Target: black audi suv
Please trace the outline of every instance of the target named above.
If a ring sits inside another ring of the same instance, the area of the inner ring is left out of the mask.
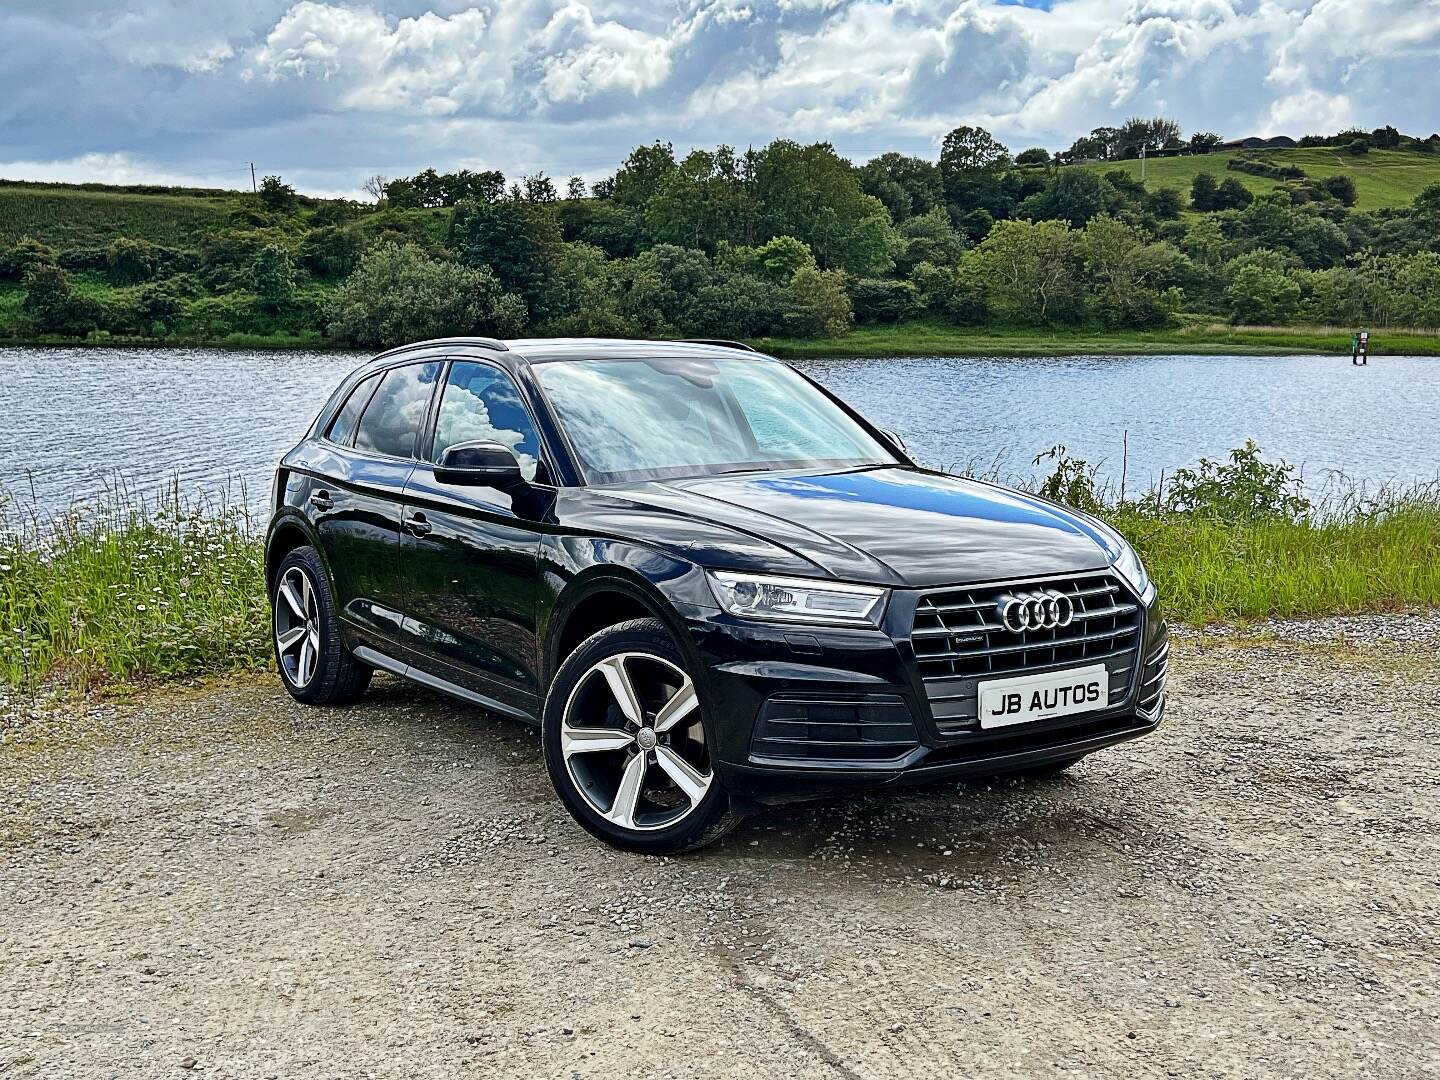
[[[1094,751],[1154,731],[1164,711],[1168,644],[1155,588],[1130,545],[1102,521],[1027,494],[917,466],[894,437],[785,363],[730,343],[451,338],[384,352],[347,377],[276,473],[266,558],[279,674],[292,697],[318,706],[354,700],[377,668],[541,728],[545,766],[565,807],[592,834],[618,847],[652,853],[687,850],[719,837],[750,806],[811,795],[953,776],[1056,772]]]

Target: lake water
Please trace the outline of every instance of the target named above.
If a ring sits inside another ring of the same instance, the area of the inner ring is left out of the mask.
[[[1164,470],[1217,456],[1253,437],[1269,456],[1302,465],[1308,485],[1320,489],[1337,471],[1370,484],[1433,480],[1440,471],[1440,359],[1382,357],[1359,369],[1343,357],[1143,356],[1139,357],[830,359],[797,364],[881,425],[900,432],[917,458],[937,467],[973,469],[1010,478],[1036,474],[1033,457],[1057,442],[1099,467],[1103,478],[1119,479],[1125,440],[1129,490],[1146,487]],[[297,439],[340,378],[365,358],[360,353],[247,351],[196,349],[0,348],[0,486],[22,504],[55,511],[122,481],[132,492],[148,493],[175,477],[187,493],[243,490],[251,505],[263,507],[274,463]]]

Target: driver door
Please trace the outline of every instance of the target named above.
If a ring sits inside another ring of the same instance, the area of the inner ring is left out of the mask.
[[[401,525],[401,553],[406,588],[404,631],[419,668],[534,715],[538,712],[540,693],[537,633],[538,551],[542,518],[553,503],[543,487],[509,493],[491,487],[450,485],[435,478],[434,464],[447,446],[470,441],[496,442],[512,448],[528,482],[544,478],[539,439],[529,408],[511,376],[499,366],[480,361],[454,360],[449,367],[435,412],[433,438],[406,483]]]

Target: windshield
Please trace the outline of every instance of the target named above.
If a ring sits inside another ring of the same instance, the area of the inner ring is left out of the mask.
[[[542,362],[534,369],[573,445],[590,484],[748,471],[896,463],[895,455],[809,382],[781,363],[758,358],[716,359],[679,358]]]

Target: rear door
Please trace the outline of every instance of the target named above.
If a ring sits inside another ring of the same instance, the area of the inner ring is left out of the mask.
[[[539,693],[536,617],[539,580],[537,557],[543,521],[553,504],[532,411],[511,376],[500,366],[480,361],[456,360],[450,366],[436,405],[433,437],[407,482],[401,536],[401,559],[406,575],[405,629],[408,645],[425,659],[416,663],[436,675],[532,713],[536,711]],[[467,441],[497,442],[512,448],[527,480],[543,482],[525,491],[509,492],[487,487],[449,485],[435,478],[434,463],[448,446]]]
[[[382,638],[397,639],[401,636],[398,550],[404,486],[414,468],[418,437],[425,426],[431,399],[443,365],[439,360],[393,367],[357,385],[322,441],[305,507],[315,525],[335,586],[337,603],[347,621]]]

